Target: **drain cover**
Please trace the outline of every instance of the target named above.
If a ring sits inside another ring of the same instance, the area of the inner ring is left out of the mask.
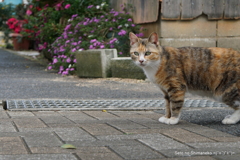
[[[103,109],[108,109],[129,110],[141,110],[160,109],[164,107],[164,101],[163,99],[161,100],[8,100],[3,102],[4,109],[13,110],[57,110],[61,109],[72,110],[91,110],[96,109],[94,110]],[[226,105],[209,100],[197,99],[186,99],[184,105],[184,107],[226,107]]]

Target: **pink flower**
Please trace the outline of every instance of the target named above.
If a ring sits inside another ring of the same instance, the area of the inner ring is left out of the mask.
[[[69,5],[68,3],[67,6],[66,4],[64,8],[67,9],[71,7],[70,3]]]
[[[32,14],[32,11],[28,9],[26,12],[26,13],[28,16]]]

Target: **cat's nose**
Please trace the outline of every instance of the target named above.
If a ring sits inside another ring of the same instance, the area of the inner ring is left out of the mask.
[[[145,60],[140,60],[138,61],[142,64],[144,61]]]

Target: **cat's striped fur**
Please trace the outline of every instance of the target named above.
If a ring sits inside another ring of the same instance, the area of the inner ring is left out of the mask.
[[[166,115],[160,118],[159,121],[168,124],[174,124],[178,123],[181,109],[183,105],[185,93],[188,92],[196,92],[211,96],[223,102],[231,107],[235,110],[234,114],[225,118],[222,122],[225,124],[236,124],[240,119],[240,53],[234,50],[225,48],[220,48],[182,47],[181,48],[165,47],[160,46],[158,40],[158,36],[156,33],[152,33],[147,40],[139,38],[134,34],[130,32],[129,36],[131,44],[130,54],[134,62],[143,69],[147,77],[162,90],[165,96],[166,104]]]

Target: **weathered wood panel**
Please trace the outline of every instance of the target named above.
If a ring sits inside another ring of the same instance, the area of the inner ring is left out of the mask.
[[[113,8],[118,11],[120,11],[122,10],[121,5],[126,4],[132,4],[134,7],[134,11],[131,13],[133,17],[134,22],[138,24],[145,23],[155,22],[158,20],[159,10],[159,0],[110,0],[110,3]]]
[[[224,4],[224,0],[203,0],[203,13],[207,15],[209,20],[218,20],[223,18]]]
[[[164,0],[162,1],[161,10],[162,12],[161,19],[166,20],[178,20],[180,19],[181,11],[180,4],[181,6],[181,0]]]
[[[202,9],[203,11],[202,5],[203,7],[202,2],[202,0],[182,0],[182,13],[181,20],[190,20],[195,18],[202,14]]]
[[[224,19],[239,19],[240,17],[240,1],[238,0],[225,0],[224,16]]]

